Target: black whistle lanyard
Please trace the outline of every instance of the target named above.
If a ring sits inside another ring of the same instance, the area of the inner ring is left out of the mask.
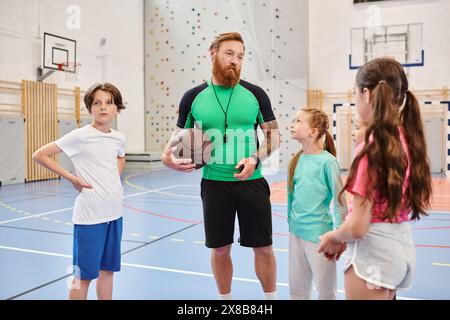
[[[225,129],[223,138],[223,142],[224,144],[227,143],[227,137],[226,133],[228,126],[227,115],[231,99],[232,95],[233,95],[234,87],[232,88],[227,105],[227,106],[225,111],[217,95],[212,79],[211,80],[211,84],[217,101],[221,109],[224,114],[225,118]]]

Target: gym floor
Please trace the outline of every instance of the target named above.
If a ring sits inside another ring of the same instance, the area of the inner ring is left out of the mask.
[[[210,266],[210,250],[204,246],[204,239],[200,193],[201,171],[185,174],[165,169],[154,171],[138,169],[124,171],[123,182],[125,192],[124,207],[124,227],[122,247],[122,269],[115,277],[113,299],[218,299],[217,292]],[[73,203],[76,193],[71,184],[62,179],[30,183],[1,186],[0,191],[0,299],[67,299],[71,274],[72,236],[73,226],[71,222]],[[450,299],[448,284],[450,280],[450,180],[437,176],[433,178],[434,191],[430,215],[413,224],[417,255],[417,268],[412,290],[397,292],[398,299]],[[288,231],[286,219],[286,172],[279,172],[274,175],[265,175],[272,188],[274,247],[277,263],[277,280],[279,299],[289,299],[288,280]],[[240,247],[237,242],[238,234],[236,229],[232,255],[234,266],[234,277],[232,290],[234,299],[263,299],[262,290],[254,272],[252,250]],[[338,299],[344,299],[342,266],[345,256],[338,263]],[[95,283],[91,283],[89,299],[95,299]],[[317,298],[314,290],[312,298]]]

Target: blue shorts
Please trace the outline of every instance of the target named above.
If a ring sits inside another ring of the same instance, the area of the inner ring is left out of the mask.
[[[90,280],[98,278],[100,270],[110,271],[115,272],[120,271],[121,263],[121,249],[122,227],[122,217],[109,222],[91,225],[74,225],[73,259],[74,277],[83,280]]]

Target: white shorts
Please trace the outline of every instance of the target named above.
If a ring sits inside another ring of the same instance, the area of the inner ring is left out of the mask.
[[[412,285],[413,276],[415,272],[416,258],[411,226],[409,222],[403,223],[372,223],[366,235],[361,239],[348,243],[347,248],[346,256],[349,257],[345,264],[344,273],[352,266],[357,276],[375,287],[381,287],[393,290],[402,289],[409,289]]]

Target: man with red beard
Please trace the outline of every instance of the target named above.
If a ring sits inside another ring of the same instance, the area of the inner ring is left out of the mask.
[[[261,173],[260,162],[271,155],[279,146],[279,131],[269,98],[262,88],[239,79],[245,50],[241,36],[237,33],[224,33],[215,38],[209,49],[212,62],[212,77],[207,82],[187,91],[181,99],[177,124],[177,130],[193,127],[195,122],[213,141],[213,157],[203,169],[203,177],[201,185],[206,246],[212,249],[211,263],[219,294],[222,299],[231,299],[231,287],[233,268],[230,254],[234,236],[235,218],[237,213],[239,225],[239,242],[241,246],[252,248],[254,252],[255,270],[264,291],[266,299],[276,299],[276,262],[272,247],[272,220],[269,185]],[[193,171],[195,166],[190,160],[176,159],[169,143],[160,160],[168,167],[178,171],[187,172]],[[266,139],[259,145],[256,132],[258,124],[263,131]]]

